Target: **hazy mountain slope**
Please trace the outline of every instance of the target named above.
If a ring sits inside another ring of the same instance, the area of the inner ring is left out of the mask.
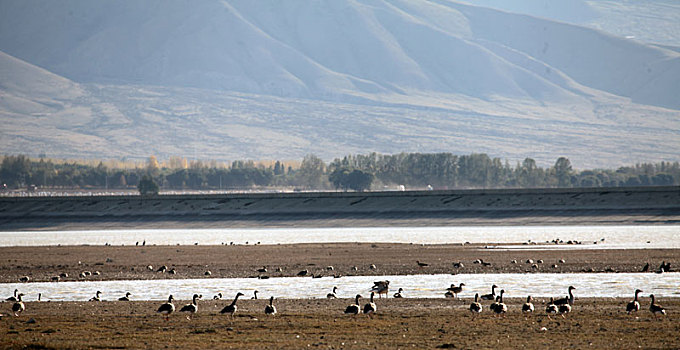
[[[566,155],[578,166],[614,166],[638,161],[677,160],[680,156],[679,52],[618,38],[593,29],[443,0],[429,1],[334,0],[228,1],[27,1],[0,1],[0,51],[0,101],[0,148],[7,153],[43,153],[58,157],[132,157],[179,155],[215,159],[257,158],[298,159],[311,152],[328,159],[352,152],[483,152],[517,161],[529,156],[546,165]]]

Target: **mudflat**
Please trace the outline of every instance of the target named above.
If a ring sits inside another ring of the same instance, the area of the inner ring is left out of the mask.
[[[572,249],[554,250],[492,249],[485,245],[437,244],[430,245],[383,243],[316,243],[312,244],[251,245],[113,246],[68,246],[0,247],[0,283],[19,282],[20,277],[28,276],[32,282],[49,281],[52,277],[65,273],[69,276],[60,280],[120,280],[206,278],[206,271],[210,271],[213,278],[222,278],[267,276],[271,277],[294,276],[300,271],[307,270],[309,275],[388,275],[478,273],[512,273],[531,272],[554,273],[585,272],[639,272],[649,262],[649,273],[657,270],[662,261],[671,262],[674,271],[680,258],[680,249]],[[157,272],[162,265],[175,270],[175,274]],[[82,278],[78,276],[85,271],[100,273]],[[430,266],[420,267],[415,261],[424,262]],[[266,273],[257,272],[262,267],[268,268]],[[479,259],[487,264],[474,263]],[[554,248],[549,245],[542,248]]]
[[[300,299],[274,300],[278,312],[276,316],[266,316],[263,311],[269,300],[243,300],[238,303],[238,310],[233,318],[218,312],[231,300],[207,300],[198,302],[199,311],[189,320],[184,313],[175,312],[167,322],[156,311],[161,302],[140,301],[124,302],[28,302],[24,313],[17,317],[9,316],[11,303],[0,303],[0,312],[5,314],[0,320],[0,347],[42,349],[85,348],[128,349],[155,348],[207,349],[212,348],[256,349],[305,348],[334,349],[396,349],[400,348],[513,349],[518,348],[543,349],[565,348],[584,349],[677,349],[680,345],[680,314],[676,312],[680,307],[680,299],[656,300],[669,311],[667,316],[657,318],[648,311],[649,298],[641,298],[642,308],[636,315],[626,315],[625,308],[628,298],[604,299],[586,298],[576,299],[573,309],[565,318],[554,316],[550,320],[545,313],[545,300],[535,300],[535,315],[524,316],[520,310],[524,299],[507,299],[508,313],[503,317],[496,317],[488,309],[489,301],[483,304],[484,311],[474,319],[468,309],[471,300],[431,299],[384,299],[376,299],[377,312],[373,317],[345,315],[343,311],[353,300]],[[188,301],[175,301],[178,309]],[[368,301],[362,298],[360,305]]]

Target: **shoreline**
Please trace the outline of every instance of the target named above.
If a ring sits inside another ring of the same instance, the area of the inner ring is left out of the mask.
[[[677,270],[680,259],[680,249],[567,249],[563,250],[485,249],[483,244],[431,244],[383,243],[303,243],[299,244],[251,245],[81,246],[42,246],[0,247],[0,255],[9,258],[0,260],[0,283],[15,283],[23,276],[29,276],[32,282],[49,282],[51,278],[63,273],[69,274],[62,281],[92,280],[96,281],[119,280],[204,278],[207,270],[211,271],[211,278],[232,278],[285,277],[296,276],[299,271],[308,270],[309,275],[373,276],[429,274],[526,273],[621,272],[640,272],[646,263],[650,263],[649,272],[655,271],[662,261],[672,262],[672,269]],[[156,272],[163,265],[176,270],[175,274]],[[80,278],[79,273],[99,271],[100,275]],[[429,267],[421,268],[416,264],[416,260],[428,263]],[[473,263],[478,259],[488,262],[489,266]],[[264,266],[268,267],[268,273],[257,272]],[[455,267],[453,263],[462,263],[463,267]],[[328,270],[327,266],[333,266],[333,271]],[[527,263],[530,258],[534,263]]]

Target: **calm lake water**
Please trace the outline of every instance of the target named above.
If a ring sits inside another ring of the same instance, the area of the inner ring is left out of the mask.
[[[475,293],[485,294],[490,293],[490,285],[495,284],[506,291],[506,296],[525,298],[528,294],[537,297],[566,296],[568,286],[572,285],[577,288],[574,293],[576,297],[631,297],[636,287],[644,290],[644,295],[654,294],[658,297],[680,297],[680,273],[589,273],[555,274],[536,273],[532,274],[473,274],[441,275],[379,276],[350,276],[337,279],[330,277],[315,279],[308,277],[286,277],[263,280],[252,278],[234,278],[115,281],[52,282],[20,284],[16,283],[0,284],[2,300],[12,294],[15,288],[26,294],[25,300],[36,300],[38,292],[43,294],[43,300],[64,301],[85,301],[92,297],[97,290],[102,291],[104,300],[115,300],[129,290],[133,300],[165,300],[171,293],[178,299],[190,299],[194,293],[202,294],[207,300],[220,291],[228,300],[240,291],[250,298],[254,290],[258,290],[260,299],[273,295],[279,298],[324,298],[334,286],[338,286],[337,296],[343,298],[353,298],[357,293],[368,298],[374,280],[390,280],[390,296],[400,288],[404,288],[404,297],[433,298],[443,298],[447,288],[452,284],[466,283],[461,297],[471,299]]]
[[[75,245],[102,245],[107,243],[115,245],[134,245],[135,242],[160,245],[177,244],[187,245],[197,243],[203,245],[228,244],[232,241],[236,244],[253,244],[257,242],[264,244],[351,242],[381,242],[431,244],[454,243],[500,243],[543,242],[555,239],[583,241],[579,248],[680,248],[680,225],[666,225],[662,226],[491,226],[457,227],[368,227],[346,228],[276,228],[252,229],[146,229],[71,231],[34,231],[0,232],[0,246]],[[566,248],[574,246],[559,245]]]

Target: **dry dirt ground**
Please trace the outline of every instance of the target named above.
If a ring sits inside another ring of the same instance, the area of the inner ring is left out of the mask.
[[[253,277],[264,275],[272,277],[296,275],[300,270],[308,270],[309,274],[334,275],[395,275],[418,274],[550,272],[558,273],[577,272],[639,272],[646,263],[650,263],[650,271],[656,270],[662,261],[670,262],[674,270],[680,268],[680,249],[576,250],[539,250],[535,251],[487,249],[482,245],[436,245],[349,243],[330,244],[189,246],[60,246],[38,247],[0,247],[0,283],[17,282],[21,276],[29,276],[32,281],[49,281],[51,277],[64,273],[69,275],[61,281],[79,280],[80,273],[86,271],[99,271],[101,275],[85,277],[90,280],[205,278],[205,271],[211,271],[212,278]],[[162,265],[175,269],[176,274],[155,272]],[[491,263],[490,267],[473,263],[478,259]],[[427,263],[428,267],[420,268],[415,260]],[[262,266],[267,266],[267,273],[256,272]],[[453,267],[456,262],[461,262],[464,267]],[[529,258],[535,263],[526,263]],[[151,264],[153,271],[146,269]],[[332,272],[326,267],[333,266]],[[372,263],[376,269],[369,268]]]
[[[11,303],[0,303],[0,348],[58,349],[71,348],[109,349],[144,348],[174,348],[189,349],[227,348],[244,349],[253,348],[374,349],[425,348],[488,349],[563,349],[678,349],[680,343],[680,298],[657,301],[669,310],[668,315],[656,320],[648,310],[649,298],[642,299],[642,311],[630,317],[624,311],[628,299],[577,299],[573,311],[564,319],[558,316],[551,320],[546,317],[542,300],[535,301],[536,314],[525,319],[520,310],[523,300],[508,299],[509,312],[504,318],[495,318],[488,310],[488,301],[484,305],[484,312],[473,320],[468,310],[469,300],[433,299],[389,299],[376,300],[378,312],[372,319],[362,315],[354,317],[343,314],[344,308],[352,301],[345,299],[332,300],[306,299],[275,300],[278,312],[274,318],[262,313],[267,300],[239,300],[237,315],[232,320],[218,311],[230,301],[200,301],[198,313],[190,320],[182,314],[174,313],[167,322],[155,311],[161,302],[28,302],[26,311],[18,317],[9,316]],[[175,302],[179,307],[187,301]]]

